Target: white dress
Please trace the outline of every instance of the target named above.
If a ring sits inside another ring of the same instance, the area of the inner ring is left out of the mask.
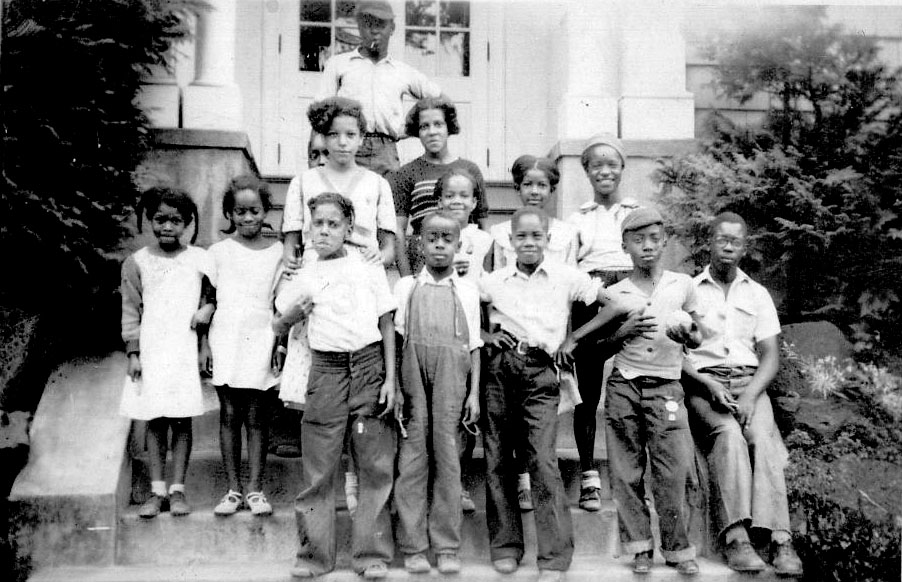
[[[212,282],[216,288],[217,305],[210,329],[209,341],[213,362],[213,385],[264,390],[274,387],[278,381],[273,373],[271,363],[275,337],[271,327],[273,290],[282,255],[282,245],[274,244],[264,249],[251,249],[230,238],[212,245],[209,250],[214,262]]]
[[[126,381],[120,408],[121,414],[137,420],[149,420],[162,417],[178,418],[202,415],[205,411],[198,362],[197,333],[191,326],[191,321],[200,304],[202,276],[211,274],[213,264],[206,250],[190,246],[174,257],[157,255],[145,247],[135,253],[134,258],[140,273],[142,311],[140,323],[140,358],[142,373],[138,382]]]

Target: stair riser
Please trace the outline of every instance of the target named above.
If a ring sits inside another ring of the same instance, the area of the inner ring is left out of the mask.
[[[283,560],[294,555],[297,549],[296,521],[292,511],[281,510],[266,518],[253,517],[245,512],[226,518],[198,514],[177,518],[164,514],[150,521],[127,515],[121,522],[116,562],[123,565],[150,564],[163,565]],[[611,507],[602,512],[591,514],[577,510],[573,512],[575,554],[588,556],[613,555],[616,549],[616,515]],[[461,559],[484,562],[489,559],[489,542],[484,512],[479,512],[465,517],[462,530]],[[337,513],[337,540],[341,565],[349,565],[350,519],[344,510]],[[533,514],[523,514],[523,520],[527,553],[534,555],[536,544]]]
[[[220,458],[212,453],[193,457],[189,466],[186,488],[189,501],[195,508],[212,508],[228,490],[227,479]],[[270,456],[268,460],[264,479],[263,490],[274,507],[291,506],[301,488],[302,480],[302,459],[286,459]],[[463,481],[478,507],[484,507],[485,491],[484,477],[485,473],[485,461],[481,456],[471,460],[464,472]],[[581,476],[578,462],[570,459],[559,459],[559,466],[569,502],[573,507],[578,504]],[[133,502],[141,502],[149,491],[149,478],[143,460],[137,460],[133,465]],[[602,484],[601,499],[610,499],[610,489],[606,463],[598,464]],[[344,501],[343,474],[336,483],[336,495],[341,505]],[[246,482],[248,471],[247,462],[242,464],[242,474]]]

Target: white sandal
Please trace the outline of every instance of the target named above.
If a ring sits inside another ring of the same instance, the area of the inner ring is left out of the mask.
[[[242,495],[239,491],[229,490],[227,494],[223,497],[219,503],[214,509],[214,514],[218,516],[227,516],[235,514],[242,507]]]
[[[267,516],[273,514],[273,508],[262,492],[251,492],[246,495],[246,502],[251,511],[252,515],[263,516]]]

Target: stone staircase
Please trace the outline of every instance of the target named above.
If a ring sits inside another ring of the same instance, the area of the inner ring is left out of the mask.
[[[136,517],[137,504],[146,488],[141,450],[133,446],[138,440],[128,420],[118,416],[118,400],[125,368],[124,354],[115,353],[103,358],[66,364],[52,376],[34,421],[32,457],[12,488],[11,505],[20,563],[29,565],[30,581],[138,582],[213,581],[287,582],[297,544],[293,503],[301,478],[301,460],[270,456],[264,489],[275,507],[274,515],[261,519],[245,511],[227,518],[214,517],[212,509],[226,488],[218,447],[218,413],[211,412],[195,420],[195,441],[187,482],[188,498],[194,510],[191,515],[176,519],[165,513],[150,521]],[[559,463],[571,504],[576,547],[568,581],[631,580],[630,556],[618,556],[616,509],[610,497],[603,439],[596,444],[596,457],[603,479],[603,510],[594,514],[577,509],[579,470],[571,429],[571,416],[562,417],[558,437]],[[523,514],[528,548],[521,568],[513,575],[500,575],[491,568],[484,510],[484,462],[479,448],[464,474],[478,511],[465,517],[461,555],[465,568],[458,578],[465,581],[522,580],[535,578],[535,529],[531,514]],[[321,579],[333,581],[361,580],[348,568],[349,515],[342,506],[338,510],[339,569]],[[745,580],[716,560],[700,558],[700,581]],[[412,577],[405,572],[398,555],[388,579],[437,579],[438,573]],[[660,563],[646,579],[677,579],[676,572]],[[773,580],[773,574],[758,575],[757,580]]]

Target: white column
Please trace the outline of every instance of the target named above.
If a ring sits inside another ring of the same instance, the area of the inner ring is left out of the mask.
[[[620,93],[620,51],[619,14],[617,3],[581,0],[573,0],[565,5],[566,11],[560,23],[550,23],[560,28],[553,41],[551,92],[551,105],[557,108],[556,124],[551,128],[558,140],[551,155],[557,159],[561,173],[561,181],[557,190],[554,214],[563,219],[593,197],[580,163],[578,150],[585,139],[596,133],[618,133],[618,100]]]
[[[192,129],[209,129],[238,130],[242,129],[241,99],[240,90],[235,81],[236,19],[236,0],[207,0],[208,6],[198,12],[196,35],[195,78],[185,89],[182,110],[184,127]]]
[[[681,3],[653,2],[638,2],[621,5],[621,52],[620,137],[627,139],[688,139],[694,137],[694,100],[692,94],[686,91],[686,66],[685,43],[681,28],[684,11]]]

